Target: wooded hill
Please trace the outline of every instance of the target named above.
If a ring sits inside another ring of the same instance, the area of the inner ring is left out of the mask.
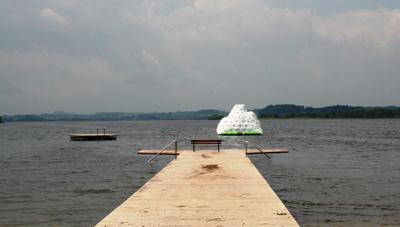
[[[400,118],[400,107],[393,106],[379,107],[368,107],[354,106],[340,105],[317,108],[295,105],[286,104],[282,105],[271,105],[266,107],[262,109],[254,110],[260,118],[327,118]]]

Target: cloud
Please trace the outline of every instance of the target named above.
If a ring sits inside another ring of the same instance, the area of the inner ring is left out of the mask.
[[[88,113],[107,111],[126,111],[141,112],[145,109],[153,111],[160,109],[167,109],[173,92],[170,92],[171,87],[168,81],[161,83],[156,81],[149,86],[142,86],[147,83],[139,83],[128,75],[114,70],[109,62],[96,58],[84,56],[76,56],[51,52],[0,51],[0,68],[2,72],[0,76],[0,108],[3,113],[26,113],[28,108],[29,113],[36,113],[51,112],[55,110],[64,110],[73,112]],[[155,71],[144,72],[147,76]],[[181,90],[176,90],[176,94],[180,95]],[[147,60],[149,54],[143,53]]]
[[[244,103],[251,108],[277,103],[295,103],[317,106],[335,104],[374,105],[400,104],[398,98],[400,94],[400,66],[397,62],[400,57],[400,27],[399,10],[394,8],[376,8],[347,10],[326,14],[303,8],[280,8],[261,0],[170,0],[164,1],[146,0],[117,2],[81,0],[54,0],[50,1],[36,1],[35,4],[3,7],[5,3],[0,3],[0,27],[2,31],[0,46],[3,56],[0,71],[8,73],[0,75],[0,79],[6,78],[8,90],[27,91],[21,84],[31,81],[30,90],[36,94],[24,92],[16,102],[15,97],[3,92],[4,103],[17,103],[29,98],[61,92],[46,102],[40,98],[35,99],[38,107],[56,106],[60,103],[68,103],[66,111],[114,110],[169,111],[180,109],[219,108],[229,109],[234,103]],[[86,90],[100,96],[103,89],[119,95],[119,100],[111,96],[103,97],[112,101],[107,104],[91,102],[95,95],[80,99]],[[43,24],[43,19],[68,29],[54,33],[54,28]],[[62,87],[73,90],[79,88],[76,94],[63,94]],[[50,82],[49,89],[55,85],[55,90],[41,89]],[[96,75],[104,75],[104,79],[94,79]],[[33,112],[33,107],[26,107],[26,112]],[[37,77],[37,83],[30,80],[31,76]],[[37,12],[41,12],[39,21],[31,18],[37,18]],[[131,97],[140,97],[146,94],[146,100]],[[74,18],[72,27],[68,18]],[[73,100],[82,100],[75,104]],[[23,7],[23,12],[16,9]],[[27,62],[31,64],[20,67]]]
[[[40,14],[40,18],[56,23],[59,25],[66,27],[69,27],[70,25],[69,20],[65,17],[62,16],[56,12],[51,9],[47,8],[46,8],[42,10],[41,10]]]
[[[324,38],[326,38],[338,43],[347,43],[351,42],[368,44],[379,47],[388,47],[393,42],[398,42],[400,39],[400,10],[395,10],[379,9],[377,10],[367,10],[355,11],[338,14],[328,18],[319,18],[315,23],[316,32]]]
[[[78,107],[84,112],[91,112],[87,109],[96,108],[104,104],[103,101],[109,101],[118,100],[128,89],[135,89],[135,85],[127,83],[126,79],[126,75],[115,72],[111,69],[109,63],[95,58],[79,57],[62,54],[47,52],[10,52],[0,51],[0,67],[3,72],[1,79],[3,83],[8,84],[8,90],[0,90],[0,95],[3,99],[11,94],[14,102],[2,102],[2,107],[16,112],[22,112],[24,108],[28,108],[35,112],[50,111],[57,109],[71,109]]]

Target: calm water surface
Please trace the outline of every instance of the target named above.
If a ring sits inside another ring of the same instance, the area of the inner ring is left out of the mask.
[[[160,157],[152,164],[145,163],[149,156],[136,155],[137,148],[161,148],[171,140],[177,137],[180,146],[190,147],[188,140],[198,138],[215,138],[218,121],[149,121],[147,122],[63,122],[41,123],[8,123],[0,125],[0,226],[92,226],[100,220],[139,188],[170,161],[172,157]],[[272,159],[268,159],[263,156],[251,156],[252,161],[271,185],[301,225],[306,226],[330,225],[335,226],[366,226],[387,225],[400,226],[400,120],[266,120],[262,122],[265,135],[260,137],[227,137],[223,146],[236,147],[243,147],[243,141],[247,140],[261,147],[266,146],[287,147],[291,150],[289,154],[272,155]],[[69,142],[68,133],[93,132],[97,128],[106,127],[108,131],[121,135],[117,141],[101,142]]]

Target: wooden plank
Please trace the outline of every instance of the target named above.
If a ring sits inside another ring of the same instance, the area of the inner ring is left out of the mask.
[[[223,144],[220,142],[191,142],[191,144],[196,144],[194,145],[201,144],[208,144],[213,145],[213,144],[217,145],[218,144]]]
[[[298,226],[296,221],[266,181],[242,151],[233,150],[219,152],[213,151],[194,152],[184,151],[174,160],[129,198],[97,224],[96,227],[127,226],[266,226]]]
[[[191,140],[191,143],[194,144],[222,144],[222,140],[220,140],[214,139],[216,140],[211,139],[208,139],[204,140]]]
[[[275,154],[282,153],[289,153],[288,149],[284,148],[260,148],[260,150],[256,149],[248,149],[247,152],[248,155],[259,154],[272,154],[277,153]]]
[[[288,149],[284,148],[262,148],[260,149],[264,152],[261,153],[259,150],[255,149],[248,149],[247,152],[248,155],[259,154],[268,154],[283,153],[287,153],[289,152]],[[138,154],[150,155],[154,155],[157,154],[162,150],[140,150],[139,149]],[[175,155],[175,150],[165,150],[159,155]],[[245,150],[243,149],[230,149],[230,151],[234,151],[243,152],[244,154]],[[183,151],[182,150],[178,150],[178,154],[179,154]],[[184,150],[186,152],[193,152],[190,150]],[[199,152],[203,152],[203,150],[196,150]],[[220,150],[223,151],[225,150]]]
[[[139,149],[138,154],[150,155],[154,155],[157,154],[162,150],[140,150]],[[159,154],[162,155],[175,155],[175,150],[166,150]],[[178,151],[178,156],[180,153],[180,151]]]

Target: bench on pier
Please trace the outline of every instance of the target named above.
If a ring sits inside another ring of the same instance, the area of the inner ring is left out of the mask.
[[[202,140],[191,140],[191,144],[193,145],[193,152],[195,152],[195,145],[217,145],[218,149],[218,153],[220,150],[220,144],[222,144],[222,140],[216,139],[208,139],[204,140],[204,139]]]

